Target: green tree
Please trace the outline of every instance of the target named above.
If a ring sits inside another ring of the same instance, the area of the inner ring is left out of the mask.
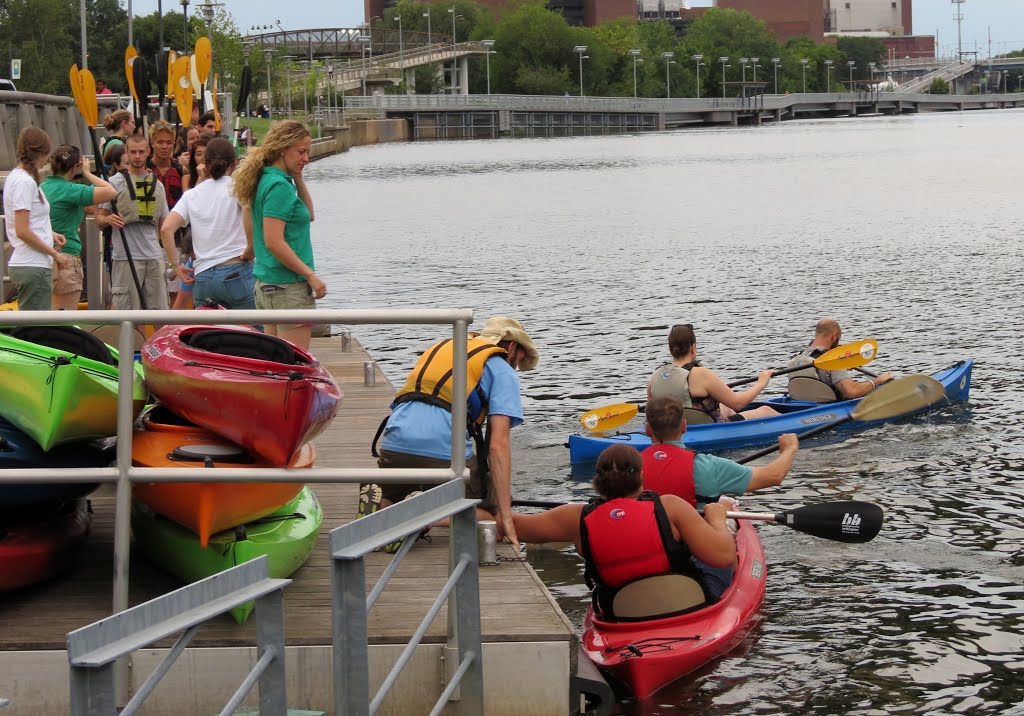
[[[844,55],[843,66],[843,80],[848,77],[847,61],[855,62],[854,79],[866,79],[870,77],[870,63],[882,64],[886,54],[886,49],[883,43],[876,38],[860,37],[841,37],[837,43],[837,49]]]
[[[718,62],[720,57],[728,57],[732,67],[727,70],[727,81],[739,81],[744,74],[739,61],[739,57],[758,58],[758,79],[763,80],[771,76],[771,58],[777,56],[781,48],[765,22],[756,19],[748,12],[729,9],[711,9],[691,24],[684,39],[680,55],[685,58],[690,76],[695,77],[695,66],[690,59],[694,54],[702,54],[709,67],[707,76],[702,84],[702,94],[722,96],[721,66]],[[750,63],[745,74],[747,81],[752,81],[755,69]]]
[[[949,94],[950,90],[950,86],[948,82],[940,77],[936,77],[932,81],[927,91],[932,94]]]
[[[77,60],[72,55],[73,45],[67,20],[69,5],[68,0],[4,0],[0,6],[0,45],[9,59],[19,57],[22,61],[22,74],[18,84],[19,90],[49,94],[69,94],[69,67]]]

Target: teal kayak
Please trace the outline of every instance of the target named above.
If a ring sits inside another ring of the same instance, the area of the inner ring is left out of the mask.
[[[323,519],[322,509],[310,488],[305,486],[298,496],[271,514],[249,523],[212,535],[207,548],[201,546],[198,536],[190,530],[155,513],[142,503],[134,501],[132,513],[132,526],[136,544],[151,562],[185,582],[197,581],[263,555],[269,559],[269,576],[273,578],[288,578],[307,560],[315,545]],[[232,610],[231,614],[239,624],[244,624],[256,603],[249,602]]]
[[[30,437],[45,451],[62,444],[111,436],[117,433],[118,352],[89,333],[73,326],[20,326],[0,329],[0,369],[4,378],[0,383],[0,415]],[[134,416],[140,412],[147,398],[141,365],[135,364],[133,386]]]

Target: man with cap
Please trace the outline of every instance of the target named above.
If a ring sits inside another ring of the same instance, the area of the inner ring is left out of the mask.
[[[496,519],[499,535],[519,547],[511,513],[511,459],[510,430],[524,421],[517,371],[533,370],[540,358],[532,340],[518,320],[502,316],[488,318],[480,333],[469,333],[467,377],[468,404],[466,453],[470,479],[466,492],[467,497],[479,499],[483,519]],[[453,365],[452,338],[433,345],[422,354],[392,404],[392,412],[382,426],[378,465],[382,468],[437,468],[450,466],[451,446],[451,373]],[[413,484],[363,486],[360,498],[360,515],[375,508],[378,499],[381,506],[387,506],[429,486]]]

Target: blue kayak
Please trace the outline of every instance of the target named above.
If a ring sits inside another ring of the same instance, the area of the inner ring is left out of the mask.
[[[768,444],[776,441],[783,433],[794,433],[798,435],[822,424],[848,417],[859,403],[859,399],[824,404],[791,400],[786,395],[778,398],[753,403],[750,407],[769,405],[783,414],[777,416],[742,421],[695,425],[688,428],[682,440],[687,448],[704,453]],[[651,440],[643,431],[611,434],[570,434],[568,443],[571,464],[593,463],[603,450],[612,445],[626,443],[641,451],[651,444]],[[949,402],[962,402],[968,400],[973,360],[963,360],[935,373],[933,377],[943,384]],[[856,422],[859,429],[886,421]]]
[[[116,459],[113,440],[80,442],[64,444],[44,452],[32,438],[0,417],[0,511],[72,500],[90,493],[99,486],[95,483],[12,483],[3,477],[2,469],[41,468],[52,468],[58,470],[75,467],[106,467]]]

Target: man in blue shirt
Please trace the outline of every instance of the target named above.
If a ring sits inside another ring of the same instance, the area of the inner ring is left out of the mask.
[[[511,461],[510,430],[524,421],[517,371],[533,370],[538,361],[538,353],[520,321],[498,315],[488,319],[480,333],[470,333],[467,368],[469,404],[466,456],[470,477],[465,496],[481,500],[482,519],[495,519],[500,535],[519,547],[511,512]],[[423,353],[392,405],[392,412],[383,428],[378,465],[382,468],[437,468],[450,466],[452,436],[451,393],[452,345],[450,339],[436,344]],[[360,514],[366,511],[379,493],[381,506],[387,506],[426,486],[413,484],[364,487],[361,495]]]

